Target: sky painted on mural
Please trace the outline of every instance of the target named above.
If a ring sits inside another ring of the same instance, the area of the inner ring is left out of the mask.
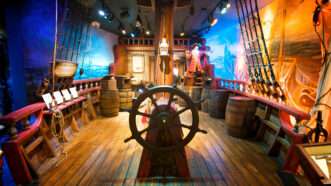
[[[215,65],[215,76],[225,79],[237,79],[236,70],[236,65],[237,55],[239,52],[240,46],[239,48],[240,34],[239,25],[236,18],[230,19],[225,19],[224,16],[219,14],[215,17],[218,17],[218,22],[215,26],[211,28],[207,34],[203,35],[204,38],[206,38],[207,44],[211,49],[209,56],[210,63]]]
[[[118,37],[114,34],[105,31],[100,29],[93,28],[91,34],[91,38],[89,43],[82,49],[81,56],[79,59],[79,63],[77,71],[75,75],[75,79],[83,79],[101,77],[106,76],[109,72],[109,65],[114,63],[113,46],[117,43]],[[84,73],[81,76],[79,73],[81,68],[84,69]]]

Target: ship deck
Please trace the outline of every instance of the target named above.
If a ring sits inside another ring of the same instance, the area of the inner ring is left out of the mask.
[[[226,133],[224,120],[211,118],[208,114],[200,112],[200,128],[207,130],[209,134],[198,133],[190,143],[185,148],[191,177],[188,179],[164,178],[138,179],[137,174],[140,160],[142,153],[142,147],[134,140],[124,144],[123,140],[131,135],[128,123],[128,113],[121,112],[118,117],[108,118],[100,118],[93,121],[79,132],[70,143],[64,145],[66,155],[61,156],[62,160],[48,171],[41,175],[40,182],[41,185],[143,185],[160,185],[164,184],[179,185],[271,185],[281,185],[281,181],[277,174],[277,166],[276,161],[267,156],[260,144],[250,140],[245,140],[232,137]],[[183,117],[188,117],[185,113]]]

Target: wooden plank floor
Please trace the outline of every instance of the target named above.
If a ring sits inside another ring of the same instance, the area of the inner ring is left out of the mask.
[[[128,143],[124,143],[123,140],[130,136],[128,121],[128,113],[120,113],[118,117],[97,119],[81,130],[70,143],[65,145],[67,154],[60,163],[41,176],[40,181],[40,185],[246,185],[250,185],[254,186],[261,185],[281,185],[280,180],[277,175],[276,170],[276,163],[264,153],[261,147],[257,144],[251,141],[234,138],[227,135],[225,130],[224,121],[209,117],[208,114],[200,112],[200,124],[201,128],[207,130],[208,134],[204,134],[198,133],[186,148],[191,178],[188,180],[152,178],[148,180],[140,180],[136,179],[139,164],[142,151],[142,147],[133,140]],[[185,119],[189,120],[189,116],[184,115]]]

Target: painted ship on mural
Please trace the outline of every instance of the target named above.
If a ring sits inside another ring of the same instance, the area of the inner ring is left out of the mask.
[[[0,3],[0,185],[230,185],[261,185],[308,186],[331,185],[331,114],[330,83],[331,4],[329,0],[306,1],[264,0],[127,0],[55,0],[33,1],[5,0]]]

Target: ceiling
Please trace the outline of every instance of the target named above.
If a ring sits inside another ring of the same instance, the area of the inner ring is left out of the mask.
[[[128,33],[136,31],[135,23],[138,13],[142,21],[142,28],[151,30],[152,35],[154,32],[155,18],[155,0],[78,0],[78,1],[91,9],[91,19],[96,20],[101,23],[101,28],[117,34],[121,34],[119,27],[123,25]],[[174,32],[177,37],[183,30],[187,36],[197,33],[201,30],[208,27],[208,15],[214,11],[216,16],[221,10],[215,6],[222,0],[177,0],[176,5],[174,19]],[[112,13],[114,18],[111,22],[98,15],[98,10],[103,8],[104,7]],[[123,16],[125,11],[128,11],[127,15]],[[231,15],[224,15],[231,17],[235,16],[235,14]],[[143,30],[141,30],[140,35],[143,35]],[[230,9],[232,9],[233,5]]]
[[[154,32],[155,18],[155,1],[172,1],[170,0],[76,0],[91,10],[90,14],[91,21],[96,21],[100,22],[101,28],[120,35],[121,33],[119,28],[121,24],[126,29],[127,33],[136,32],[136,36],[140,36],[144,35],[144,29],[151,30],[151,36]],[[222,24],[223,21],[237,19],[237,16],[235,6],[235,0],[229,0],[231,5],[226,14],[220,14],[221,10],[216,6],[222,1],[228,1],[226,0],[174,0],[176,5],[174,19],[174,30],[175,36],[179,36],[184,30],[186,36],[198,35],[204,33],[203,31],[208,30],[209,24],[208,19],[208,15],[212,14],[220,19],[217,24]],[[98,10],[102,9],[106,9],[113,14],[113,20],[109,21],[103,18],[98,14]],[[138,13],[142,21],[142,26],[140,30],[140,35],[135,25]],[[274,0],[257,0],[260,8],[262,8]],[[127,14],[123,13],[127,12]]]

